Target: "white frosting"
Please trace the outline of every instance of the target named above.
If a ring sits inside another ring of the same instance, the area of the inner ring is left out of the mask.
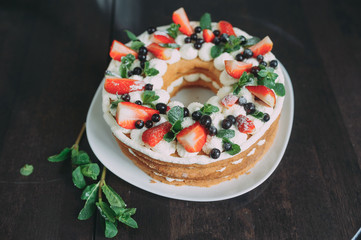
[[[171,83],[168,87],[167,90],[168,93],[172,93],[175,87],[180,86],[183,82],[183,77],[181,77]]]
[[[212,43],[203,43],[202,47],[199,51],[199,57],[202,61],[206,61],[207,62],[212,60],[213,59],[211,55],[211,48],[215,45]]]
[[[203,106],[204,105],[198,102],[193,102],[189,104],[187,108],[188,108],[189,112],[192,113],[195,111],[200,110]]]
[[[261,140],[256,144],[260,146],[261,146],[267,141],[264,139],[262,140]]]
[[[233,56],[226,52],[224,53],[223,53],[214,59],[214,64],[215,68],[219,70],[219,71],[223,71],[225,69],[225,65],[224,61],[227,60],[232,60],[234,59]]]
[[[176,49],[172,49],[171,52],[171,57],[170,59],[165,61],[165,62],[169,64],[173,64],[177,62],[181,59],[181,55],[179,51]]]
[[[196,74],[192,74],[186,75],[185,74],[184,79],[189,82],[193,82],[197,81],[200,77],[200,74],[198,73],[194,73]]]
[[[153,85],[153,89],[161,89],[161,88],[163,85],[163,78],[160,76],[156,75],[156,76],[145,77],[143,80],[146,85],[148,83]]]
[[[254,148],[246,155],[249,156],[250,156],[254,154],[256,150],[256,148]]]
[[[209,135],[207,135],[207,140],[202,149],[203,152],[207,154],[209,154],[212,149],[214,148],[221,149],[219,150],[223,149],[222,145],[222,139],[217,137],[213,137]]]
[[[167,66],[167,62],[164,62],[166,61],[159,59],[155,58],[149,61],[149,68],[154,68],[158,70],[159,72],[160,73],[156,76],[160,76],[160,77],[164,75],[167,70],[168,64]]]
[[[201,73],[200,76],[201,79],[206,82],[211,82],[212,80],[212,79],[204,74]]]
[[[225,86],[229,85],[233,85],[233,84],[238,82],[238,79],[236,79],[229,75],[226,71],[227,70],[223,70],[220,75],[220,82]]]
[[[188,43],[181,46],[180,50],[180,54],[183,59],[190,60],[195,59],[198,55],[198,50],[195,49],[192,43]]]

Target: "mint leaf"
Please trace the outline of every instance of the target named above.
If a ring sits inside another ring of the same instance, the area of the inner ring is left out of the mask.
[[[130,30],[125,30],[126,33],[129,39],[133,41],[137,41],[138,40],[135,34],[129,31]]]
[[[83,198],[81,199],[86,200],[85,204],[83,208],[80,212],[78,216],[78,219],[81,220],[85,220],[90,218],[93,214],[95,210],[95,205],[96,197],[98,192],[99,182],[89,190],[90,191],[83,195],[82,194]],[[85,196],[86,194],[86,198]]]
[[[154,76],[158,74],[160,72],[157,69],[153,68],[149,68],[149,62],[147,62],[149,61],[145,62],[144,67],[144,74],[147,76]]]
[[[86,183],[83,175],[81,171],[81,167],[79,166],[73,170],[72,175],[72,180],[74,184],[77,188],[82,189],[85,187]]]
[[[127,55],[122,57],[121,59],[121,63],[119,71],[122,78],[126,78],[127,77],[127,73],[131,66],[135,60],[135,56],[131,54],[129,54]]]
[[[97,184],[94,183],[94,184],[89,185],[85,187],[82,193],[81,198],[83,200],[87,200],[90,196],[92,192],[93,192],[96,187],[97,189]]]
[[[237,144],[232,143],[232,148],[226,152],[229,153],[231,155],[235,155],[239,153],[241,150],[240,146]]]
[[[212,47],[211,50],[211,57],[214,58],[215,58],[219,56],[223,53],[224,47],[223,45],[216,45]]]
[[[88,164],[80,166],[81,167],[81,171],[84,176],[92,178],[94,180],[96,180],[100,172],[100,169],[97,163],[92,163]]]
[[[285,96],[285,88],[283,84],[281,83],[276,83],[273,89],[277,95],[282,97]]]
[[[59,154],[48,157],[48,161],[51,162],[61,162],[69,158],[70,156],[71,148],[66,147],[68,148],[63,149]]]
[[[239,38],[235,36],[231,35],[228,40],[226,44],[225,42],[224,49],[224,51],[229,53],[240,49],[241,45],[241,41],[240,38]]]
[[[101,215],[104,219],[113,223],[114,223],[116,219],[114,218],[116,217],[115,213],[106,202],[100,201],[101,202],[97,202],[96,205]]]
[[[258,119],[263,120],[264,114],[265,113],[256,110],[252,115],[251,113],[252,116]]]
[[[116,207],[122,208],[126,207],[126,205],[122,198],[109,186],[105,184],[102,186],[102,190],[106,197],[110,205]]]
[[[111,221],[105,220],[105,237],[110,238],[112,238],[116,236],[118,232],[117,227],[117,222],[112,223]]]
[[[171,130],[174,134],[175,132],[175,135],[181,131],[182,130],[181,121],[182,120],[177,120],[171,128]]]
[[[275,86],[275,82],[268,78],[264,78],[262,79],[257,81],[258,86],[259,85],[263,85],[271,89],[273,89]]]
[[[71,155],[72,160],[72,164],[77,165],[82,165],[90,163],[90,159],[87,153],[83,151],[79,151],[74,149],[72,151],[72,157]]]
[[[121,102],[122,102],[124,101],[120,98],[116,99],[118,100],[112,102],[111,105],[111,109],[117,108],[118,104]]]
[[[176,49],[174,48],[178,48],[181,46],[175,43],[164,43],[166,44],[162,43],[158,45],[162,46],[161,47],[169,48]]]
[[[254,78],[253,74],[248,74],[247,72],[243,72],[243,73],[238,82],[233,85],[233,93],[234,95],[238,95],[241,90],[243,86],[251,84],[254,82]]]
[[[143,92],[142,96],[142,100],[144,105],[148,105],[154,108],[154,104],[151,102],[158,100],[159,98],[159,96],[155,94],[155,91],[151,91],[147,90]]]
[[[169,122],[173,125],[178,121],[182,122],[184,117],[184,110],[183,108],[179,106],[176,106],[172,108],[168,111],[168,118]]]
[[[222,129],[218,131],[216,136],[219,138],[228,138],[226,139],[233,138],[235,135],[235,131],[231,129]]]
[[[172,23],[168,29],[167,30],[168,35],[173,38],[175,39],[177,36],[179,31],[180,25],[181,24],[178,24]]]
[[[253,37],[249,39],[247,39],[246,43],[242,46],[246,47],[249,47],[254,45],[260,41],[260,38],[256,37]]]
[[[24,176],[28,176],[31,175],[34,169],[33,165],[27,164],[25,164],[20,170],[20,174]]]
[[[211,15],[208,13],[204,13],[206,14],[203,14],[200,20],[200,27],[203,29],[201,30],[208,29],[212,30],[211,23]]]
[[[218,112],[219,110],[219,108],[218,107],[211,104],[205,104],[200,110],[203,115],[209,115],[215,112]]]
[[[139,48],[145,45],[144,43],[138,40],[134,41],[132,41],[131,45],[131,49],[136,50],[136,51],[140,49]]]
[[[166,133],[163,138],[165,141],[170,142],[174,140],[175,140],[176,136],[175,133],[170,131],[171,132]]]

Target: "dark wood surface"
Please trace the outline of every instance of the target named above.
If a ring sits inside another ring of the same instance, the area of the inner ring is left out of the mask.
[[[227,20],[254,35],[261,36],[270,35],[275,44],[274,52],[287,69],[291,77],[295,94],[295,110],[293,130],[289,144],[281,163],[272,176],[256,189],[242,196],[219,202],[201,203],[173,200],[149,193],[131,185],[110,173],[106,180],[122,196],[129,206],[138,208],[135,217],[139,225],[137,231],[120,225],[117,239],[351,239],[361,226],[361,99],[360,95],[361,83],[361,32],[360,1],[264,1],[143,1],[139,0],[117,1],[64,0],[60,1],[1,1],[0,7],[0,239],[105,239],[98,215],[86,221],[77,221],[77,215],[83,204],[80,198],[80,191],[74,187],[71,181],[71,167],[66,164],[51,164],[46,159],[66,146],[71,146],[86,117],[88,108],[109,61],[108,50],[112,39],[127,41],[123,29],[129,29],[138,34],[151,25],[163,25],[171,23],[171,13],[180,6],[184,6],[191,20],[198,20],[205,11],[210,12],[214,20]],[[27,178],[19,174],[19,169],[26,163],[35,165],[34,173]],[[90,154],[92,159],[96,160],[85,137],[79,146]]]

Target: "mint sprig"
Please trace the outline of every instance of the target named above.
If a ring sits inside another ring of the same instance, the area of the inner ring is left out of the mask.
[[[274,90],[275,93],[279,96],[285,96],[285,88],[283,84],[281,83],[275,83],[276,78],[277,80],[278,74],[274,73],[274,69],[270,67],[266,67],[262,65],[259,65],[260,70],[261,69],[258,73],[258,79],[257,84],[259,85],[263,85],[269,88]]]
[[[133,41],[137,41],[138,39],[135,34],[128,30],[124,30],[126,33],[129,39]]]
[[[203,29],[201,30],[208,29],[212,30],[211,23],[211,15],[208,13],[204,13],[201,18],[200,21],[200,27]]]
[[[243,73],[240,78],[238,82],[234,84],[233,85],[233,93],[234,95],[238,95],[243,87],[247,85],[253,84],[254,82],[254,75],[250,73],[244,72]]]
[[[169,28],[166,29],[168,30],[166,30],[169,36],[173,38],[174,39],[178,36],[180,25],[181,24],[178,24],[172,23]]]
[[[200,112],[204,115],[209,115],[211,114],[219,111],[219,108],[218,107],[211,104],[205,104],[200,110]]]
[[[159,72],[157,69],[153,68],[149,68],[149,62],[147,62],[149,61],[145,62],[144,67],[144,72],[145,76],[154,76],[160,73]]]
[[[227,42],[225,43],[221,43],[212,47],[211,50],[211,57],[214,58],[218,57],[220,55],[225,52],[231,53],[231,52],[239,50],[241,46],[241,41],[240,37],[238,37],[231,35],[230,37],[229,35]]]
[[[136,35],[128,30],[125,30],[126,33],[129,39],[132,41],[131,44],[130,48],[134,50],[139,50],[139,48],[145,45],[145,44],[138,39]]]
[[[145,90],[142,95],[143,106],[144,105],[149,105],[150,107],[155,108],[155,106],[153,102],[159,99],[159,97],[160,96],[156,95],[155,91],[153,91]]]
[[[181,124],[184,118],[184,110],[183,108],[179,106],[175,106],[168,111],[168,120],[172,125],[171,129],[170,130],[167,134],[164,135],[163,139],[168,142],[169,142],[173,141],[176,137],[176,136],[182,129],[182,128]]]
[[[180,48],[180,45],[179,45],[175,43],[163,43],[159,44],[161,47],[170,48],[174,49],[179,48]]]
[[[231,145],[231,149],[227,151],[226,152],[231,155],[233,156],[234,155],[238,154],[241,150],[240,146],[238,144],[232,143],[229,139],[225,138],[223,138],[222,141],[224,143],[230,143]]]
[[[233,138],[235,135],[235,131],[231,129],[222,129],[218,131],[216,136],[219,138],[228,138],[226,139]]]
[[[33,165],[29,164],[25,164],[20,170],[20,174],[24,176],[28,176],[32,174],[34,169]]]
[[[131,54],[129,54],[127,55],[122,57],[121,59],[121,63],[119,71],[120,71],[120,75],[122,78],[126,78],[129,70],[130,70],[131,66],[135,60],[135,56]]]
[[[247,40],[243,45],[243,47],[247,47],[246,48],[254,45],[260,41],[260,38],[256,37],[254,37],[247,39]]]

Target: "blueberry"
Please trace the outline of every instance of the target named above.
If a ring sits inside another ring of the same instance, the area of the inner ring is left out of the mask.
[[[260,69],[258,66],[253,66],[255,67],[252,67],[250,72],[255,76],[258,76],[258,71],[259,73]]]
[[[263,65],[263,66],[267,67],[267,62],[263,61],[262,60],[259,64],[259,65]]]
[[[197,43],[203,44],[204,43],[204,39],[203,38],[199,38],[196,40],[196,44]]]
[[[189,116],[189,112],[188,108],[184,107],[183,109],[184,115],[184,117],[188,117]]]
[[[241,42],[242,46],[243,45],[247,42],[247,40],[244,36],[240,36],[239,38]]]
[[[165,114],[167,109],[167,105],[163,103],[158,103],[156,104],[156,108],[161,114]]]
[[[197,34],[194,33],[190,35],[191,40],[195,40],[193,41],[197,40]]]
[[[146,47],[143,46],[139,48],[139,50],[138,54],[142,55],[146,55],[148,51]]]
[[[160,120],[160,115],[156,113],[157,114],[153,114],[151,118],[152,121],[155,122],[159,122]]]
[[[153,124],[152,120],[147,120],[145,123],[145,127],[147,128],[151,128],[153,125]]]
[[[276,68],[278,65],[278,61],[276,60],[272,60],[273,61],[270,61],[269,65],[271,66],[269,67]]]
[[[223,129],[228,129],[232,126],[232,122],[228,119],[224,119],[222,122],[222,124],[221,124]]]
[[[253,114],[255,111],[255,105],[253,103],[249,102],[250,103],[247,103],[243,105],[244,109],[245,110],[247,114]]]
[[[140,129],[144,127],[144,121],[142,120],[137,120],[135,123],[135,127],[138,129]]]
[[[142,73],[142,69],[139,67],[135,67],[133,70],[133,75],[140,75]]]
[[[200,119],[202,117],[202,113],[200,111],[196,111],[192,113],[192,119],[196,121]]]
[[[262,62],[264,59],[263,55],[258,55],[257,57],[257,61],[260,62]]]
[[[138,105],[142,105],[142,101],[138,100],[137,99],[134,103]]]
[[[133,71],[128,71],[128,77],[131,77],[133,75]]]
[[[149,90],[149,91],[153,90],[153,85],[149,83],[148,82],[145,86],[145,90]]]
[[[244,59],[243,55],[240,53],[236,55],[235,58],[237,61],[243,61]]]
[[[210,152],[210,157],[214,159],[215,159],[219,158],[221,153],[219,149],[215,148],[213,148]]]
[[[223,145],[223,147],[224,151],[228,151],[232,149],[232,144],[228,142],[225,142]]]
[[[143,70],[145,67],[145,61],[140,61],[140,66]],[[139,54],[138,57],[139,59]]]
[[[242,95],[240,98],[239,96],[238,103],[241,107],[242,106],[247,103],[246,97],[245,99]]]
[[[200,119],[200,124],[206,127],[207,128],[209,128],[211,126],[212,122],[212,120],[210,116],[208,115],[203,115]]]
[[[121,97],[122,100],[126,102],[129,102],[130,100],[130,95],[128,94],[123,94]]]
[[[217,134],[217,128],[213,126],[210,126],[208,130],[208,134],[211,136],[213,136]]]
[[[215,37],[213,41],[214,44],[217,45],[221,42],[219,38],[217,37]]]
[[[235,124],[236,123],[236,119],[233,115],[229,115],[225,118],[227,119],[232,123],[230,124]]]
[[[202,28],[200,26],[196,26],[198,27],[195,27],[194,31],[196,32],[194,33],[198,33],[202,32]]]
[[[214,30],[213,33],[216,37],[220,35],[220,31],[218,30]]]
[[[222,42],[226,43],[228,40],[228,35],[225,33],[223,33],[220,37],[221,42]]]
[[[253,53],[251,49],[245,49],[243,53],[243,56],[246,58],[251,58],[253,55]]]
[[[152,26],[147,29],[148,34],[152,34],[153,33],[157,30],[156,27]]]
[[[263,121],[266,122],[270,120],[270,115],[268,113],[264,113]]]
[[[138,59],[142,62],[142,61],[146,61],[146,55],[138,55]]]
[[[197,49],[201,49],[202,45],[201,43],[194,43],[194,48]]]
[[[191,43],[191,41],[192,41],[190,37],[186,37],[185,39],[184,37],[184,42],[187,43]]]

